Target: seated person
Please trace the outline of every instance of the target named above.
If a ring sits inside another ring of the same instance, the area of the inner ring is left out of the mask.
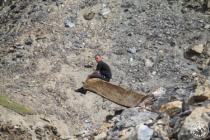
[[[95,54],[95,59],[97,63],[96,71],[89,75],[88,76],[86,80],[93,78],[98,78],[103,80],[109,82],[112,77],[112,74],[110,68],[108,64],[102,61],[102,56],[98,54],[96,56]],[[74,91],[79,92],[80,92],[84,94],[86,94],[87,90],[82,87],[83,88],[80,88]]]

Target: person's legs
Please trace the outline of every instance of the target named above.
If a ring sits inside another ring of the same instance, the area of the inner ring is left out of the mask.
[[[89,79],[94,78],[98,78],[105,81],[109,82],[111,80],[107,78],[103,75],[102,75],[98,72],[93,72],[92,74],[88,75],[88,76],[86,80],[87,81]],[[80,92],[84,94],[86,94],[87,90],[84,88],[82,87],[74,91],[76,92]]]
[[[87,80],[92,78],[97,78],[102,79],[103,78],[101,74],[98,72],[93,72],[92,74],[88,75],[87,79],[86,78],[86,82]]]
[[[92,74],[88,75],[87,80],[86,78],[86,82],[88,79],[94,78],[98,78],[102,79],[102,77],[99,72],[93,72]],[[75,92],[79,92],[83,94],[86,94],[87,90],[85,89],[83,88],[85,87],[81,87],[81,88],[75,90]]]
[[[110,79],[103,75],[101,75],[101,78],[99,79],[101,79],[108,82],[110,81]]]
[[[93,78],[98,78],[105,81],[109,82],[110,80],[110,79],[103,75],[102,76],[99,72],[95,72],[91,74],[90,74],[86,80]]]

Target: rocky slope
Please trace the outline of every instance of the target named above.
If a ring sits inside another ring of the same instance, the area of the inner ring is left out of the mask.
[[[31,108],[36,113],[23,116],[1,107],[1,130],[0,139],[7,137],[19,139],[71,139],[75,138],[82,139],[91,139],[98,134],[102,134],[109,139],[122,139],[123,135],[129,136],[124,139],[141,139],[141,129],[145,129],[156,139],[184,139],[193,136],[185,132],[186,118],[190,117],[190,113],[197,109],[203,110],[208,113],[209,86],[210,38],[210,26],[209,1],[159,0],[101,0],[82,0],[78,1],[68,0],[43,0],[29,1],[17,0],[1,8],[0,15],[0,50],[1,94],[6,96]],[[97,53],[102,54],[106,62],[110,64],[113,74],[112,83],[139,91],[154,95],[156,100],[151,104],[145,107],[126,109],[102,98],[90,92],[86,95],[75,94],[74,90],[82,85],[82,82],[88,74],[94,70],[95,64],[93,56]],[[174,104],[165,104],[173,101],[182,101]],[[152,119],[145,120],[145,114]],[[207,109],[197,108],[205,105]],[[207,116],[204,122],[210,122]],[[104,125],[108,125],[103,129],[98,129]],[[121,115],[117,113],[123,111]]]

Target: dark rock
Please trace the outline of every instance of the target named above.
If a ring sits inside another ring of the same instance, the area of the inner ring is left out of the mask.
[[[11,5],[10,8],[12,11],[15,7],[16,9],[16,5]]]
[[[25,42],[26,45],[32,45],[33,41],[31,37],[30,37],[26,39]]]
[[[16,58],[20,58],[23,57],[23,54],[18,52],[16,54]]]
[[[94,65],[86,64],[83,66],[86,68],[92,68],[93,66]]]
[[[182,112],[179,114],[180,117],[184,117],[188,116],[193,112],[190,110],[186,110],[188,111]]]

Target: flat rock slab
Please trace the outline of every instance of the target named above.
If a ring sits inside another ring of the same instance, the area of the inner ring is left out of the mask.
[[[107,99],[120,105],[128,107],[133,107],[137,106],[147,98],[149,96],[147,96],[143,93],[138,93],[134,91],[125,89],[121,87],[105,81],[95,78],[91,79],[90,79],[85,82],[83,87],[88,90],[93,92],[101,96],[106,98]]]

